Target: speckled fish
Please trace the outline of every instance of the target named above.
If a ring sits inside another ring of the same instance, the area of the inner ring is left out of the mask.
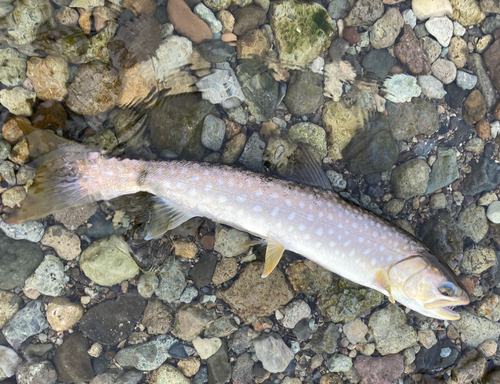
[[[296,252],[329,270],[358,284],[377,290],[390,298],[424,315],[439,319],[457,320],[460,316],[449,307],[469,304],[469,298],[463,286],[449,267],[432,254],[415,238],[372,213],[344,200],[333,191],[315,188],[228,166],[182,161],[160,161],[122,160],[102,157],[99,153],[83,153],[78,155],[60,156],[41,166],[37,171],[34,183],[22,207],[8,222],[18,222],[39,218],[72,207],[100,200],[107,200],[128,194],[147,192],[156,197],[146,239],[154,239],[191,218],[199,216],[240,229],[267,241],[264,277],[272,272],[285,250]],[[54,135],[25,126],[30,141],[51,142],[46,136]]]

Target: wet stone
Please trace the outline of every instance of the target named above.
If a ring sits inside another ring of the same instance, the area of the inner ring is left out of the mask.
[[[13,240],[0,233],[0,289],[9,290],[17,286],[21,287],[24,286],[25,280],[33,273],[43,260],[43,254],[38,245],[26,240]]]
[[[331,18],[335,20],[344,17],[346,13],[349,9],[351,6],[348,0],[333,0],[329,3],[328,8],[328,12]]]
[[[73,382],[88,381],[92,380],[94,376],[91,364],[90,356],[87,354],[88,346],[87,340],[83,334],[79,332],[75,332],[68,337],[58,349],[53,360],[57,373],[58,380],[64,382]]]
[[[208,382],[211,384],[223,384],[231,379],[231,367],[228,356],[226,343],[227,342],[223,341],[221,346],[218,351],[207,360],[208,376]]]
[[[293,353],[278,334],[274,333],[269,334],[266,334],[258,338],[253,341],[257,358],[257,359],[261,361],[266,370],[273,373],[284,372],[294,357]]]
[[[438,158],[433,165],[429,176],[429,180],[426,193],[429,194],[433,193],[437,190],[442,188],[450,184],[459,177],[459,174],[457,166],[456,153],[453,148],[447,148],[439,147],[437,151]]]
[[[423,75],[431,71],[431,66],[428,56],[422,51],[418,40],[410,25],[405,24],[403,28],[403,34],[394,48],[394,52],[396,56],[408,69],[411,74],[418,75]]]
[[[101,212],[97,212],[89,218],[88,223],[92,225],[87,229],[84,235],[94,241],[102,239],[109,237],[114,234],[114,230],[113,223],[109,220],[107,220],[105,215]]]
[[[484,118],[487,108],[485,100],[481,92],[477,90],[473,90],[467,98],[464,103],[462,111],[464,119],[467,123],[472,125]]]
[[[480,274],[496,264],[497,262],[497,258],[494,249],[484,246],[475,246],[464,251],[463,259],[461,264],[461,268],[465,273],[470,274]]]
[[[317,353],[322,353],[333,354],[338,350],[337,343],[340,336],[340,333],[335,323],[326,323],[314,333],[310,341],[311,349]]]
[[[12,293],[5,291],[0,291],[0,329],[3,328],[10,318],[17,313],[23,304],[23,300],[18,296]]]
[[[363,57],[362,61],[362,65],[365,70],[374,74],[381,79],[385,79],[394,63],[394,57],[385,49],[378,50],[371,50]]]
[[[57,226],[52,226],[47,229],[41,241],[43,245],[53,247],[59,257],[64,260],[72,260],[78,256],[81,252],[80,243],[78,236],[67,230],[63,226],[55,225]]]
[[[219,104],[224,108],[230,109],[239,107],[242,102],[245,101],[245,97],[239,84],[236,75],[232,69],[227,69],[223,70],[219,69],[213,69],[211,74],[202,78],[202,79],[195,84],[201,92],[203,99],[207,100],[212,104]],[[226,45],[228,48],[223,48],[229,50],[230,56],[226,55],[224,56],[217,47],[213,47],[210,51],[211,52],[208,58],[210,58],[212,62],[217,62],[220,60],[228,61],[234,54],[234,48]],[[214,57],[214,55],[218,55],[221,57]],[[204,51],[201,48],[202,56]]]
[[[402,355],[388,355],[390,356],[380,357],[358,356],[354,362],[354,366],[365,384],[387,384],[397,382],[403,373],[404,369],[404,363]]]
[[[413,98],[410,103],[399,105],[392,103],[387,103],[386,107],[388,114],[389,122],[393,136],[397,140],[402,140],[409,139],[418,134],[431,135],[439,129],[439,118],[436,107],[434,104],[421,98]]]
[[[349,12],[347,17],[344,20],[347,26],[368,26],[373,24],[377,20],[381,18],[384,12],[384,6],[382,0],[361,0],[356,2]]]
[[[207,148],[217,151],[221,148],[224,139],[226,128],[224,121],[212,115],[206,115],[204,122],[201,137],[202,144]]]
[[[102,344],[109,345],[115,345],[124,340],[132,333],[136,323],[145,310],[146,304],[146,300],[144,299],[135,292],[129,292],[122,295],[116,300],[108,300],[96,305],[88,310],[80,321],[80,330],[88,337]],[[106,324],[105,328],[100,324]]]
[[[484,192],[489,191],[496,187],[500,182],[500,167],[494,161],[483,158],[480,158],[476,164],[472,166],[471,172],[466,176],[463,185],[462,193],[467,196],[475,195]]]
[[[263,270],[263,263],[258,262],[254,262],[245,267],[240,274],[239,278],[235,281],[229,289],[216,291],[217,297],[227,302],[236,314],[241,317],[244,322],[254,322],[257,318],[268,316],[281,306],[289,302],[293,297],[293,293],[289,287],[282,272],[277,268],[265,279],[260,278]],[[273,295],[269,296],[269,291],[273,291]]]
[[[292,331],[298,341],[307,340],[312,336],[313,332],[309,326],[309,319],[305,318],[305,319],[300,320],[295,326]]]
[[[36,243],[41,240],[44,233],[44,226],[42,222],[36,221],[28,221],[23,223],[13,224],[8,224],[3,221],[0,221],[0,229],[10,238],[16,240],[27,240],[31,242]]]
[[[432,253],[440,255],[446,260],[447,260],[463,250],[463,238],[461,230],[458,228],[457,221],[452,219],[448,212],[442,212],[434,216],[427,222],[423,225],[420,235],[424,243],[428,246]]]
[[[180,263],[172,258],[158,273],[159,282],[157,287],[155,289],[155,293],[158,298],[169,303],[179,299],[186,286],[185,274],[181,267]]]
[[[199,371],[200,367],[200,362],[198,358],[193,357],[189,357],[189,358],[182,360],[181,360],[176,364],[179,369],[185,376],[190,377],[194,376]]]
[[[266,11],[260,7],[255,5],[250,5],[240,8],[233,12],[235,20],[233,31],[237,36],[242,36],[249,31],[255,29],[264,24],[267,17]]]
[[[83,315],[83,309],[78,303],[72,303],[69,299],[61,297],[56,297],[48,304],[46,314],[48,322],[53,330],[58,331],[65,331],[71,329],[80,320]]]
[[[12,317],[3,328],[2,331],[5,338],[14,349],[18,349],[25,340],[32,336],[44,331],[49,325],[46,320],[45,316],[41,310],[42,303],[38,301],[33,301],[29,303]]]
[[[346,323],[343,327],[343,331],[348,339],[352,344],[356,344],[363,340],[366,335],[368,331],[368,327],[360,319],[356,319]]]
[[[439,340],[435,345],[428,349],[421,348],[416,356],[415,361],[416,368],[418,372],[427,372],[439,369],[444,369],[454,364],[460,353],[456,344],[447,339]]]
[[[177,340],[167,335],[161,335],[145,343],[127,347],[119,351],[116,355],[116,361],[123,366],[131,366],[142,371],[150,371],[159,368],[166,359],[170,357],[168,352],[170,348]]]
[[[164,364],[158,368],[158,369],[151,373],[150,382],[152,384],[163,384],[167,383],[184,384],[189,384],[190,380],[185,377],[178,369],[173,366],[169,364]]]
[[[477,76],[464,71],[458,71],[456,81],[458,86],[461,88],[465,90],[469,90],[473,89],[476,85],[478,80]]]
[[[335,354],[329,358],[328,359],[325,363],[326,367],[328,368],[330,372],[343,372],[348,371],[352,368],[353,364],[352,360],[350,357],[340,354]]]
[[[7,347],[0,345],[0,380],[2,380],[14,376],[18,367],[22,363],[22,358],[18,356],[15,351]],[[12,382],[6,382],[9,384]]]
[[[299,116],[315,112],[324,102],[323,91],[323,76],[317,73],[298,71],[293,71],[289,83],[286,95],[284,101],[287,107],[292,114]]]
[[[54,367],[50,361],[42,361],[44,362],[29,363],[25,362],[18,367],[16,374],[16,379],[18,384],[55,384],[57,380],[57,375],[56,371]]]
[[[69,280],[69,276],[64,273],[64,265],[58,257],[51,255],[46,255],[42,263],[38,266],[33,275],[28,278],[25,282],[24,290],[35,290],[44,295],[51,296],[58,296],[62,294],[65,287]]]
[[[206,253],[201,256],[199,261],[195,265],[189,272],[190,279],[193,279],[194,283],[197,288],[201,288],[207,285],[212,281],[212,277],[216,268],[217,261],[217,257],[212,253]]]
[[[429,179],[430,168],[425,161],[418,159],[412,159],[394,169],[391,176],[391,185],[396,197],[403,199],[408,199],[417,195],[422,195],[426,193]]]
[[[262,140],[257,132],[254,132],[247,141],[244,148],[239,160],[246,168],[254,170],[259,170],[262,168],[263,160],[263,156],[266,145],[266,143]]]
[[[200,304],[191,303],[181,307],[175,314],[174,325],[172,331],[171,331],[173,335],[184,340],[190,341],[197,337],[214,319],[212,312],[208,310]]]
[[[237,274],[238,268],[238,264],[235,258],[222,258],[217,264],[214,272],[212,277],[212,281],[215,285],[219,285],[233,278]]]
[[[305,301],[299,300],[288,304],[285,308],[285,316],[282,321],[283,326],[290,329],[295,327],[298,321],[303,318],[307,318],[311,315],[311,310],[309,306]]]
[[[172,325],[173,321],[173,317],[170,308],[159,300],[153,300],[149,300],[145,310],[143,318],[142,323],[147,329],[148,334],[153,335],[167,334]]]
[[[213,337],[226,337],[238,330],[238,327],[235,321],[231,318],[224,317],[220,317],[207,325],[207,327],[204,332],[204,336],[208,338]]]
[[[488,365],[487,361],[484,356],[483,356],[474,349],[471,348],[466,351],[458,361],[457,365],[453,368],[451,373],[452,379],[460,383],[470,382],[481,379],[485,374],[487,370]]]
[[[430,62],[433,63],[441,56],[441,53],[442,47],[437,41],[430,37],[426,36],[427,37],[422,37],[419,41],[420,45],[422,49],[428,57]]]
[[[461,334],[461,339],[466,346],[477,348],[483,341],[490,339],[497,340],[500,335],[500,324],[491,321],[482,317],[478,316],[473,313],[462,310],[457,310],[461,316],[459,320],[453,323],[455,327]]]
[[[474,204],[471,204],[464,209],[459,215],[458,226],[462,231],[464,235],[470,237],[474,242],[478,243],[485,237],[488,230],[488,224],[486,216],[484,207],[478,206]]]
[[[246,384],[252,381],[253,377],[253,368],[255,363],[252,359],[251,354],[246,353],[239,356],[233,369],[232,378],[233,382],[240,384]]]

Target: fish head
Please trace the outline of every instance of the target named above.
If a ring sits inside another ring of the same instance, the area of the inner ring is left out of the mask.
[[[446,263],[442,262],[435,256],[426,251],[422,251],[417,254],[404,259],[392,266],[389,272],[389,278],[394,299],[412,309],[429,317],[445,320],[458,320],[461,316],[456,312],[449,307],[469,304],[470,300],[465,288],[451,269]]]

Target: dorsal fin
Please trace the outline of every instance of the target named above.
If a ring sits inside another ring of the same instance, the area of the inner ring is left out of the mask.
[[[186,211],[182,208],[170,201],[170,200],[153,196],[152,199],[154,203],[153,204],[150,221],[146,227],[147,234],[144,240],[149,240],[159,238],[167,231],[175,228],[195,216]]]

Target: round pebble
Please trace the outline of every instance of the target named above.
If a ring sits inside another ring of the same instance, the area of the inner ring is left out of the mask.
[[[492,222],[496,224],[500,224],[500,201],[494,201],[488,206],[487,213],[487,218]]]

